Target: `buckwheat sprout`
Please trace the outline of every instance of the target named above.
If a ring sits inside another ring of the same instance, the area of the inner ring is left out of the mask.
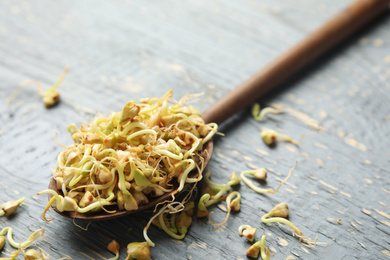
[[[282,111],[271,107],[267,107],[262,109],[261,108],[259,103],[255,103],[252,107],[251,113],[252,113],[253,118],[257,121],[261,121],[264,117],[266,114],[271,113],[277,114],[282,113],[284,112]]]
[[[266,237],[267,236],[263,235],[260,241],[255,242],[246,252],[246,255],[253,258],[257,258],[260,252],[260,254],[262,259],[265,260],[269,260],[271,256],[269,251],[268,247],[265,246],[265,241]]]
[[[124,172],[124,168],[119,162],[116,158],[111,157],[107,157],[103,159],[103,161],[107,160],[107,161],[109,160],[113,162],[115,166],[115,168],[118,174],[119,181],[118,186],[121,191],[125,194],[129,195],[130,193],[126,188]]]
[[[260,135],[263,140],[267,145],[271,145],[272,144],[276,141],[279,140],[289,142],[293,144],[298,146],[302,141],[305,136],[309,135],[314,133],[315,132],[310,132],[302,135],[299,140],[300,141],[294,141],[290,136],[283,134],[281,134],[273,130],[269,129],[265,129],[261,131]]]
[[[79,189],[88,189],[103,190],[107,189],[111,187],[114,188],[111,186],[115,183],[116,179],[116,175],[115,177],[111,178],[112,179],[108,182],[104,184],[96,184],[94,183],[86,185],[82,185],[74,188],[69,191],[75,191]],[[111,193],[110,196],[106,199],[109,200],[110,200],[109,197],[111,197]],[[66,193],[64,192],[63,192],[64,194]],[[67,190],[66,192],[68,193]]]
[[[15,260],[19,255],[21,251],[22,253],[22,249],[19,249],[19,250],[11,252],[10,257],[4,258],[0,258],[0,260]]]
[[[217,226],[224,225],[227,221],[230,215],[231,210],[237,211],[240,210],[240,202],[241,196],[239,192],[235,191],[233,191],[228,195],[226,199],[227,207],[227,214],[225,220],[221,223],[217,224],[212,221],[211,216],[213,212],[210,212],[209,217],[210,220],[212,224]],[[237,198],[234,198],[235,197]]]
[[[119,243],[115,240],[112,240],[107,247],[108,250],[114,254],[115,254],[115,257],[110,258],[107,260],[115,260],[119,259],[119,255],[120,247]]]
[[[44,103],[47,108],[49,108],[59,102],[59,94],[57,90],[56,90],[64,77],[69,68],[68,65],[65,69],[64,73],[60,76],[60,78],[57,82],[53,87],[49,88],[45,91],[42,91],[42,87],[40,82],[33,80],[28,80],[24,82],[8,97],[6,101],[6,105],[9,107],[20,91],[25,87],[32,84],[36,84],[37,86],[39,95],[41,95]]]
[[[253,242],[255,235],[257,231],[257,229],[252,227],[249,225],[244,224],[244,225],[239,226],[238,231],[238,232],[240,236],[245,236],[249,241]]]
[[[133,243],[129,243],[127,247],[127,251],[128,255],[126,259],[130,260],[134,259],[141,260],[149,260],[151,256],[149,246],[147,242],[131,242]]]
[[[261,221],[264,223],[274,223],[274,222],[283,224],[287,226],[291,229],[293,230],[293,236],[296,236],[295,235],[300,238],[300,243],[306,246],[311,247],[316,247],[317,243],[317,239],[313,240],[309,238],[303,236],[303,235],[302,231],[293,224],[293,223],[286,219],[289,213],[289,209],[287,204],[285,203],[281,203],[277,205],[276,205],[271,211],[261,217]]]
[[[25,201],[25,197],[23,197],[15,201],[10,201],[3,203],[1,207],[0,216],[4,215],[9,216],[13,214],[19,206],[19,205]]]
[[[195,167],[195,162],[191,159],[186,159],[188,160],[184,160],[180,163],[184,164],[185,162],[185,169],[181,176],[179,180],[180,182],[180,186],[179,184],[178,190],[181,191],[184,187],[185,182],[189,179],[187,177],[190,171],[191,172]]]
[[[57,210],[61,212],[66,211],[75,211],[81,213],[86,213],[86,212],[95,210],[100,208],[103,206],[109,205],[113,204],[105,199],[103,199],[100,201],[95,202],[83,208],[80,208],[77,204],[75,200],[71,198],[66,196],[64,197],[60,195],[55,191],[53,190],[48,189],[37,193],[37,195],[48,194],[54,195],[48,203],[43,214],[45,214],[50,206],[54,203],[54,200],[56,202],[57,206]]]
[[[60,95],[57,89],[62,81],[66,74],[69,69],[69,66],[67,66],[62,74],[55,84],[44,91],[42,89],[41,83],[37,81],[33,80],[28,80],[24,82],[14,91],[12,95],[8,97],[6,103],[8,107],[10,106],[13,99],[15,99],[19,92],[25,87],[32,84],[36,84],[37,86],[39,95],[42,97],[42,100],[46,108],[50,108],[58,103],[60,98]]]
[[[153,223],[163,230],[174,239],[183,239],[187,233],[188,229],[192,223],[192,219],[194,204],[193,200],[190,202],[185,204],[179,203],[177,207],[173,207],[174,203],[168,204],[166,209],[158,213],[158,221],[153,221]],[[187,200],[184,198],[183,202]]]
[[[264,234],[261,238],[260,242],[261,246],[261,256],[263,260],[269,260],[271,256],[269,251],[268,247],[265,246],[265,241],[266,237]]]
[[[59,102],[60,95],[57,89],[63,80],[69,69],[69,66],[67,66],[64,71],[60,76],[56,83],[51,87],[47,88],[44,92],[42,89],[40,84],[38,84],[38,91],[42,98],[44,105],[45,103],[46,108],[49,108],[55,105]]]
[[[138,128],[143,129],[147,129],[147,125],[141,122],[135,122],[128,124],[123,130],[118,133],[123,136],[127,135],[128,132],[134,129]]]
[[[149,106],[144,105],[141,109],[139,113],[141,115],[145,115],[143,114],[147,115],[147,114],[152,112],[156,110],[159,106],[159,104],[155,103],[157,104],[151,105],[147,105]]]
[[[183,158],[186,159],[192,154],[193,154],[198,147],[200,143],[200,139],[195,136],[194,134],[187,132],[185,132],[186,134],[190,136],[190,143],[191,141],[195,142],[190,146],[192,146],[190,150],[189,150],[184,154]],[[185,131],[180,130],[181,133],[182,131],[182,133]]]
[[[153,153],[161,156],[165,156],[164,155],[170,158],[177,160],[182,160],[184,156],[183,155],[181,152],[179,155],[178,155],[166,150],[158,149],[156,149]]]
[[[294,141],[291,137],[287,135],[281,134],[273,130],[269,129],[266,129],[261,131],[260,135],[264,142],[268,145],[270,145],[276,141],[277,139],[295,144],[295,145],[299,145],[300,142],[298,142]]]
[[[85,163],[81,169],[77,171],[77,174],[75,174],[69,183],[69,187],[71,188],[77,184],[82,178],[86,177],[87,174],[90,173],[91,169],[93,166],[94,165],[92,161],[88,161],[90,162]]]
[[[211,173],[208,169],[204,177],[205,183],[207,186],[207,188],[211,189],[213,195],[210,194],[210,192],[205,192],[201,197],[199,200],[198,204],[197,217],[201,217],[208,216],[209,214],[207,207],[227,198],[229,195],[225,197],[222,196],[229,190],[232,185],[236,185],[240,183],[240,179],[236,173],[234,171],[231,175],[229,179],[229,182],[225,184],[218,184],[213,182],[209,179]]]
[[[156,245],[150,239],[147,234],[147,231],[152,223],[157,219],[160,225],[161,221],[160,216],[163,216],[165,212],[166,213],[172,213],[170,214],[181,212],[184,208],[184,206],[182,202],[173,202],[163,206],[158,212],[151,217],[149,221],[145,227],[143,231],[143,233],[145,240],[149,246],[153,247]],[[166,232],[170,235],[172,233],[165,224],[164,219],[162,219],[162,222],[164,222],[164,226],[165,227],[161,226],[165,232]],[[174,238],[177,238],[176,234],[174,234]],[[175,208],[174,205],[178,205]],[[168,232],[166,230],[167,228]]]
[[[105,122],[105,119],[103,118],[97,117],[99,118],[95,118],[95,119],[92,123],[91,128],[92,132],[97,134],[99,136],[103,138],[105,138],[107,135],[103,132],[99,126],[104,120]]]
[[[159,215],[158,220],[159,218],[159,223],[162,229],[169,235],[175,239],[176,239],[180,240],[184,238],[186,234],[179,234],[179,235],[172,232],[170,228],[168,228],[164,219],[164,215],[165,211],[164,211]]]
[[[289,179],[291,175],[293,170],[296,168],[298,163],[296,161],[296,165],[291,168],[290,169],[288,174],[286,178],[280,183],[278,187],[274,190],[270,188],[267,189],[261,188],[257,186],[249,179],[244,175],[251,175],[255,177],[260,180],[265,180],[267,175],[265,169],[263,168],[257,169],[253,171],[245,171],[240,174],[240,176],[244,183],[250,188],[256,192],[261,194],[264,193],[269,193],[274,194],[278,192],[278,191],[285,182]]]
[[[49,255],[45,252],[45,254],[43,253],[41,249],[39,249],[39,253],[37,250],[34,249],[30,249],[25,252],[23,250],[22,252],[24,255],[24,259],[27,260],[42,260],[51,259]]]
[[[207,135],[207,136],[203,138],[202,143],[203,144],[207,143],[213,136],[216,132],[217,134],[218,126],[216,123],[209,123],[208,125],[211,129],[211,130]]]
[[[171,119],[179,119],[175,125],[177,129],[193,133],[196,136],[200,136],[199,132],[198,131],[194,122],[188,118],[189,117],[183,114],[177,114],[174,116],[171,117],[173,118],[168,118],[168,120]]]
[[[189,227],[192,223],[192,218],[194,206],[194,202],[190,200],[193,195],[193,192],[196,192],[196,186],[193,186],[181,202],[175,201],[165,205],[155,214],[154,214],[145,227],[143,231],[144,237],[148,244],[148,245],[153,247],[156,245],[148,238],[147,231],[152,223],[158,227],[164,230],[167,234],[176,239],[183,239],[187,232]]]
[[[214,182],[210,180],[211,172],[212,171],[208,168],[206,173],[204,175],[204,179],[203,177],[204,182],[207,186],[207,187],[212,189],[213,190],[217,192],[223,188],[224,188],[226,184],[219,184]]]
[[[154,130],[150,129],[145,129],[138,131],[132,134],[127,137],[127,140],[130,141],[134,138],[141,135],[150,134],[154,136],[156,139],[157,134]]]
[[[236,185],[241,182],[240,181],[240,180],[235,172],[233,172],[230,177],[229,182],[224,185],[218,192],[218,193],[213,196],[212,196],[211,200],[206,203],[206,207],[207,207],[219,201],[219,200],[222,196],[224,194],[229,190],[232,185]]]
[[[36,240],[44,234],[44,230],[43,229],[39,229],[35,231],[30,235],[26,241],[19,243],[18,243],[13,240],[12,233],[12,228],[10,227],[6,227],[0,232],[0,236],[3,236],[7,231],[7,240],[10,244],[13,247],[19,249],[24,249],[28,247]]]

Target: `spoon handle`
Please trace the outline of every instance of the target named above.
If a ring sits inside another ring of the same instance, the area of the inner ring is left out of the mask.
[[[385,14],[389,10],[390,4],[390,0],[357,0],[318,29],[270,63],[247,80],[227,94],[201,114],[206,123],[213,122],[220,124],[237,112],[248,106],[273,89],[290,77],[338,44],[345,40],[380,16]]]

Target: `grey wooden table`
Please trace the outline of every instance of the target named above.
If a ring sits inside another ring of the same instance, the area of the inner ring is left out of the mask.
[[[71,144],[71,139],[66,130],[68,124],[91,120],[96,112],[119,111],[128,100],[159,96],[172,88],[177,99],[187,93],[205,92],[204,98],[195,105],[203,110],[350,3],[349,0],[288,0],[160,1],[18,1],[4,0],[0,4],[0,203],[26,196],[26,201],[13,217],[0,217],[1,227],[13,226],[15,240],[23,242],[34,229],[43,228],[46,235],[35,244],[50,254],[53,260],[68,256],[72,259],[107,259],[113,255],[105,249],[112,238],[121,244],[121,259],[125,259],[127,243],[143,240],[142,230],[149,217],[147,213],[109,221],[93,222],[86,231],[76,226],[71,219],[64,218],[51,211],[53,222],[47,223],[40,217],[48,198],[35,194],[47,187],[52,168],[56,168],[56,155],[63,149],[52,140],[55,131],[60,143]],[[151,249],[152,259],[246,259],[245,251],[251,245],[238,235],[237,229],[242,223],[258,227],[257,239],[266,233],[268,245],[275,259],[390,259],[390,138],[390,17],[384,17],[293,79],[279,90],[259,101],[263,106],[282,106],[287,113],[269,116],[262,122],[253,121],[249,108],[219,127],[226,137],[215,139],[215,151],[209,165],[215,182],[226,183],[231,171],[239,172],[261,166],[269,170],[268,186],[275,187],[298,160],[298,166],[289,180],[276,195],[262,195],[255,193],[242,183],[238,189],[242,195],[242,211],[233,214],[224,226],[214,226],[206,219],[195,219],[185,240],[174,240],[155,227],[150,228],[149,236],[157,245]],[[259,218],[276,204],[284,200],[291,208],[290,220],[308,236],[316,237],[323,243],[315,248],[306,248],[283,226],[262,224]],[[5,101],[23,81],[31,79],[39,80],[46,88],[54,83],[67,64],[71,68],[60,88],[62,101],[56,108],[44,109],[34,85],[24,88],[8,107]],[[262,128],[272,128],[298,139],[303,134],[317,129],[315,134],[306,137],[298,147],[288,143],[279,143],[271,148],[262,143],[259,133]],[[215,206],[215,222],[224,219],[225,213]],[[0,256],[10,253],[12,248],[7,244]],[[84,228],[88,223],[76,222]]]

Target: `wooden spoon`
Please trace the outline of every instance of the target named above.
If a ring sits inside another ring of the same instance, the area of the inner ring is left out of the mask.
[[[239,111],[248,106],[301,70],[320,56],[345,40],[380,16],[388,12],[390,4],[390,0],[358,0],[349,6],[299,43],[280,56],[264,68],[219,100],[202,114],[202,116],[206,123],[213,122],[220,124]],[[76,212],[59,212],[53,204],[53,208],[61,215],[69,218],[94,221],[112,219],[135,213],[153,207],[158,203],[171,199],[171,193],[167,193],[160,197],[152,200],[147,204],[140,206],[138,210],[130,211],[117,211],[114,213],[108,213],[104,211],[83,214]],[[206,166],[209,160],[213,150],[213,142],[209,141],[206,145],[203,154]],[[52,178],[49,185],[49,189],[57,190],[56,181]],[[190,177],[195,177],[199,175],[199,172],[193,171]],[[56,192],[62,195],[61,191]],[[53,196],[49,194],[49,199]],[[114,208],[106,207],[110,210]]]

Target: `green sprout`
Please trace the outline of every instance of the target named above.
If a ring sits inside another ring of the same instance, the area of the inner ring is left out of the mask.
[[[226,200],[228,196],[223,195],[229,190],[231,186],[236,185],[240,183],[240,179],[234,171],[231,175],[228,183],[224,184],[218,184],[210,180],[211,171],[209,169],[204,176],[204,183],[206,187],[198,203],[198,209],[196,215],[198,217],[202,217],[210,215],[207,208],[208,207],[222,200]],[[240,197],[236,192],[230,198],[232,200],[233,196]],[[228,207],[230,207],[229,202]]]
[[[293,223],[286,219],[289,214],[289,208],[287,204],[283,202],[277,205],[270,211],[266,214],[261,217],[261,221],[264,223],[279,223],[283,224],[287,226],[291,229],[293,230],[293,236],[295,235],[300,238],[299,242],[306,246],[313,247],[317,246],[317,239],[313,240],[309,238],[303,236],[303,235],[302,231],[293,224]]]
[[[67,65],[64,71],[60,76],[56,83],[52,86],[46,89],[47,90],[42,90],[42,86],[40,82],[35,80],[28,80],[21,84],[14,92],[6,101],[7,106],[10,106],[12,101],[16,98],[17,94],[21,91],[21,89],[29,85],[33,84],[37,85],[39,95],[40,95],[44,104],[46,108],[50,108],[56,105],[60,100],[60,94],[57,89],[63,80],[69,69],[69,65],[68,67]]]
[[[0,260],[15,260],[19,255],[21,251],[22,253],[22,249],[19,249],[19,250],[11,252],[10,257],[5,257],[7,258],[0,257]]]
[[[266,129],[261,131],[260,135],[264,142],[268,145],[269,145],[273,144],[276,140],[280,140],[292,143],[296,145],[299,145],[300,142],[297,142],[293,140],[290,136],[282,134],[279,133],[274,130],[268,129]]]
[[[288,174],[286,178],[280,183],[278,187],[274,190],[270,188],[267,189],[261,188],[255,185],[251,180],[246,177],[246,175],[249,175],[253,176],[259,180],[265,180],[267,177],[267,173],[266,169],[262,168],[257,169],[250,171],[243,171],[240,175],[241,178],[246,185],[256,192],[261,194],[264,193],[268,193],[275,194],[281,187],[290,177],[292,173],[292,171],[297,167],[297,163],[296,161],[296,165],[290,169]]]
[[[0,216],[4,215],[9,216],[13,214],[19,206],[19,205],[25,201],[25,197],[23,197],[15,201],[10,201],[3,203],[1,207]]]
[[[236,211],[240,210],[240,203],[241,197],[240,193],[236,191],[230,192],[226,195],[224,193],[228,192],[231,186],[236,185],[240,183],[240,179],[236,173],[234,172],[230,175],[229,182],[225,184],[218,184],[210,180],[211,171],[209,169],[204,176],[204,187],[203,194],[199,200],[198,205],[196,216],[201,217],[209,216],[210,221],[214,225],[221,225],[225,224],[229,217],[232,210]],[[210,216],[214,212],[209,212],[207,208],[212,205],[222,200],[226,200],[227,206],[227,214],[225,219],[221,224],[217,224],[212,221]]]
[[[42,98],[42,100],[46,108],[50,108],[57,104],[59,102],[60,98],[60,94],[57,89],[63,80],[69,69],[69,66],[67,66],[64,71],[60,76],[56,83],[51,87],[50,87],[43,91],[40,82],[38,85],[38,91]]]
[[[192,223],[192,218],[194,206],[194,202],[191,201],[184,204],[180,203],[176,203],[177,205],[176,207],[174,203],[169,204],[156,214],[156,216],[153,220],[152,223],[164,231],[173,238],[180,240],[184,238],[187,234],[188,230]],[[154,246],[153,242],[148,244]],[[147,237],[145,241],[150,241]]]
[[[128,244],[127,249],[128,257],[127,255],[126,260],[149,260],[151,256],[149,246],[147,242],[133,242]]]
[[[282,111],[271,107],[267,107],[263,109],[262,110],[259,103],[255,103],[252,107],[251,113],[253,118],[257,121],[261,121],[264,117],[266,114],[271,113],[277,114],[282,113],[284,112]]]
[[[43,229],[39,229],[35,231],[30,235],[26,241],[19,243],[15,242],[12,235],[12,229],[11,227],[7,227],[0,231],[0,237],[7,233],[7,240],[10,244],[13,247],[19,249],[24,249],[28,247],[36,240],[44,234],[44,230]]]
[[[115,257],[108,259],[111,260],[115,260],[119,259],[119,255],[120,247],[119,243],[115,240],[113,240],[108,244],[107,249],[114,254],[115,254]]]
[[[262,259],[265,260],[269,260],[271,256],[269,251],[268,247],[265,246],[265,241],[266,237],[267,236],[263,235],[260,241],[255,242],[254,244],[250,246],[246,252],[246,254],[248,257],[257,258],[260,253]]]
[[[310,132],[302,135],[299,141],[294,141],[290,136],[276,132],[277,131],[269,129],[265,129],[260,132],[260,135],[263,140],[267,145],[271,145],[276,141],[278,140],[292,143],[293,144],[298,146],[302,141],[305,136],[309,135],[314,133],[315,132]]]
[[[239,226],[238,231],[238,232],[240,236],[245,236],[249,241],[253,242],[255,235],[257,231],[257,229],[252,227],[249,225],[244,224],[244,225]]]
[[[241,196],[239,192],[237,191],[232,191],[226,198],[227,210],[227,214],[224,221],[221,223],[217,224],[212,221],[211,216],[211,214],[214,212],[210,212],[209,217],[210,220],[213,225],[219,226],[225,224],[230,216],[231,210],[235,211],[239,211],[241,206],[240,205]]]
[[[25,252],[23,252],[25,260],[41,260],[48,259],[43,254],[41,250],[38,253],[38,251],[34,249],[30,249]]]

